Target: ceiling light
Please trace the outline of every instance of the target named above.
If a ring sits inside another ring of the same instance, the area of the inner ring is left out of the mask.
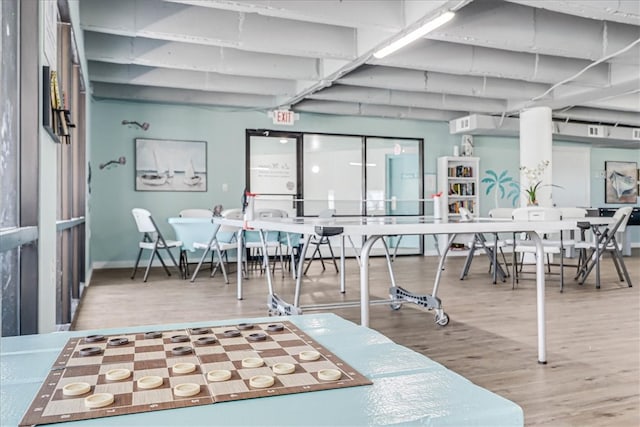
[[[282,144],[284,144],[288,143],[288,139],[284,138],[282,139],[281,139],[278,141]]]
[[[362,163],[358,162],[349,162],[349,165],[354,166],[362,166]],[[365,166],[368,167],[374,167],[377,165],[374,163],[366,163]]]
[[[448,11],[422,25],[422,26],[411,32],[387,46],[379,50],[373,54],[374,57],[380,59],[390,54],[414,41],[439,27],[449,21],[455,16],[454,12]]]

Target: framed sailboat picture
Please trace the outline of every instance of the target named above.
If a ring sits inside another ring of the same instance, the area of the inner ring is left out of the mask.
[[[637,204],[638,191],[636,173],[637,163],[635,162],[605,161],[605,203],[624,203]]]
[[[135,191],[172,191],[207,192],[207,141],[162,140],[137,138],[135,142]]]

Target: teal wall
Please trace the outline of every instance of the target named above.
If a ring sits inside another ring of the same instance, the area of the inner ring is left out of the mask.
[[[159,224],[163,233],[173,236],[172,230],[165,220],[185,208],[210,208],[219,203],[226,208],[239,207],[240,199],[245,183],[245,129],[254,128],[278,129],[289,131],[320,132],[419,138],[425,138],[425,173],[436,173],[436,157],[452,154],[452,145],[459,143],[460,137],[449,135],[447,123],[372,118],[342,117],[314,114],[303,114],[293,127],[275,126],[265,112],[233,112],[201,107],[117,101],[93,100],[91,112],[91,154],[90,159],[92,171],[90,205],[91,227],[91,253],[93,266],[128,266],[135,259],[139,237],[131,213],[131,208],[138,207],[149,209]],[[204,140],[208,142],[208,191],[199,193],[173,192],[134,192],[135,157],[134,152],[135,138],[146,138],[192,140]],[[99,170],[98,165],[121,156],[127,157],[127,164]],[[148,131],[121,125],[123,119],[151,123]],[[228,184],[228,192],[222,192],[222,183]]]
[[[245,128],[261,128],[278,130],[421,138],[425,140],[425,174],[436,174],[436,161],[439,156],[452,155],[454,146],[460,143],[460,136],[449,134],[448,123],[373,118],[343,117],[315,114],[303,114],[293,127],[275,127],[265,112],[235,112],[203,107],[117,101],[93,100],[91,104],[91,135],[90,158],[92,172],[90,206],[91,228],[91,255],[94,266],[129,266],[135,259],[139,237],[130,210],[135,207],[148,208],[168,237],[174,234],[165,220],[185,208],[209,208],[220,203],[226,208],[239,207],[240,199],[245,183]],[[203,140],[208,142],[208,191],[199,193],[171,192],[134,192],[134,173],[135,165],[134,138]],[[475,153],[481,160],[481,178],[489,168],[497,171],[508,170],[511,176],[518,177],[519,143],[517,138],[485,137],[474,137]],[[604,168],[604,160],[636,160],[640,163],[640,150],[597,149],[593,148],[591,160],[592,177]],[[592,179],[592,206],[603,206],[604,186],[601,179]],[[480,184],[481,215],[485,215],[495,205],[493,195],[485,195],[486,184]],[[126,155],[127,165],[98,170],[98,164]],[[123,119],[151,123],[148,131],[121,125]],[[640,242],[640,230],[634,230],[632,242]],[[222,192],[222,183],[228,184],[228,192]],[[500,206],[511,206],[504,199]]]

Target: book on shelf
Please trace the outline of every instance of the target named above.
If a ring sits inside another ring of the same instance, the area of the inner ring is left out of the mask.
[[[472,213],[474,213],[474,201],[472,200],[464,200],[460,201],[450,202],[448,205],[448,213],[451,214],[459,214],[460,212],[460,208],[463,207],[470,211]]]
[[[468,196],[475,196],[475,182],[470,182],[468,183],[451,183],[449,186],[449,195]]]
[[[473,173],[473,168],[470,166],[465,166],[460,165],[456,166],[450,167],[448,169],[448,176],[451,177],[455,177],[470,178],[474,176]]]

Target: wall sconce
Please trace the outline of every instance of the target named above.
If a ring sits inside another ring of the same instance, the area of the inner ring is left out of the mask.
[[[143,130],[146,131],[149,129],[150,125],[149,123],[145,122],[141,124],[139,122],[135,121],[123,120],[122,123],[122,125],[135,125],[139,127]]]
[[[117,159],[111,160],[105,163],[103,163],[99,165],[99,169],[101,170],[108,166],[112,164],[114,164],[118,165],[118,164],[122,165],[126,164],[126,158],[123,156],[122,156]]]

